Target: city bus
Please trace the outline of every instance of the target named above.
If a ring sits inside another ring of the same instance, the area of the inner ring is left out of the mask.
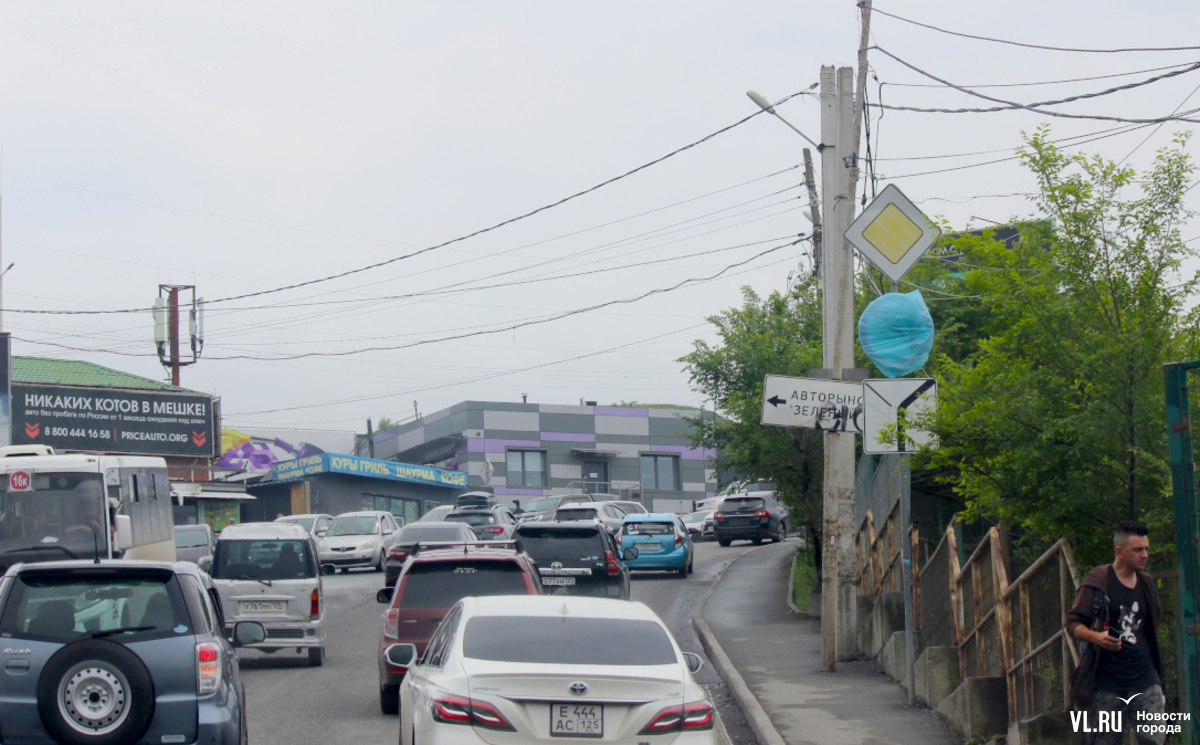
[[[87,454],[55,454],[51,448],[26,447],[0,448],[0,573],[15,563],[69,559],[118,558],[172,561],[176,559],[171,497],[166,461],[158,457]]]

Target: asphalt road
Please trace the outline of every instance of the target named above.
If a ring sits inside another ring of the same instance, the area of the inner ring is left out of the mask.
[[[327,654],[323,667],[308,668],[307,657],[288,650],[268,654],[245,649],[238,652],[248,700],[249,740],[256,745],[292,745],[317,741],[325,745],[370,745],[397,742],[397,718],[379,713],[376,653],[384,606],[376,603],[374,594],[383,583],[383,574],[359,570],[325,577]],[[713,543],[697,544],[694,573],[684,581],[661,573],[638,573],[633,578],[633,599],[646,603],[665,621],[684,651],[693,651],[706,658],[706,663],[696,679],[708,687],[733,745],[745,745],[755,742],[735,703],[705,655],[691,625],[691,615],[726,562],[753,547],[742,543],[724,549]]]

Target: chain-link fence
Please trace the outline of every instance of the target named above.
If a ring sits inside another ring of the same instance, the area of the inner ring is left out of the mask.
[[[917,583],[920,589],[920,611],[918,617],[921,649],[938,646],[953,646],[955,642],[953,630],[953,621],[955,610],[951,595],[951,584],[957,572],[957,553],[953,528],[943,530],[941,540],[917,575]]]

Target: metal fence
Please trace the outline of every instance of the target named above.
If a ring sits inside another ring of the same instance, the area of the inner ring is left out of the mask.
[[[917,620],[922,647],[945,646],[956,646],[959,636],[956,632],[955,611],[956,603],[952,598],[953,578],[959,574],[957,539],[953,524],[943,532],[941,540],[924,565],[916,572],[914,585],[919,587],[919,611],[913,615]]]
[[[1001,601],[1009,584],[1007,575],[1006,546],[999,530],[993,527],[963,566],[955,580],[959,602],[957,617],[962,634],[959,644],[960,667],[964,677],[999,676],[1005,673],[1007,660],[1011,659],[1011,629],[1007,608]]]

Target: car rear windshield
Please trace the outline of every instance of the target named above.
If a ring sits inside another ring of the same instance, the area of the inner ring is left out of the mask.
[[[526,551],[541,565],[556,561],[576,562],[601,560],[606,548],[597,528],[593,527],[583,530],[570,530],[534,527],[532,523],[521,526],[516,532],[515,537]]]
[[[468,596],[521,595],[529,594],[522,569],[515,561],[497,560],[465,560],[417,563],[410,566],[402,586],[399,609],[434,609],[449,608],[463,598]]]
[[[182,529],[177,527],[175,534],[175,543],[177,548],[192,548],[206,546],[208,545],[208,536],[206,531],[197,529]]]
[[[598,515],[597,510],[593,508],[565,508],[558,510],[555,514],[555,519],[562,521],[585,520],[592,520]]]
[[[464,657],[497,662],[578,665],[582,664],[639,666],[673,664],[677,662],[675,651],[665,630],[658,624],[648,620],[565,617],[478,616],[469,620],[464,631]]]
[[[765,508],[765,501],[761,498],[728,498],[724,500],[721,510],[725,512],[736,512],[757,510]]]
[[[684,516],[682,519],[685,523],[703,522],[704,520],[710,513],[704,512],[695,512]]]
[[[217,541],[212,577],[222,579],[282,580],[290,579],[317,577],[317,563],[306,540],[237,540],[228,539]]]
[[[10,596],[0,620],[0,636],[66,643],[87,637],[112,639],[122,641],[180,635],[191,632],[191,621],[174,575],[169,572],[138,573],[88,572],[76,570],[70,574],[23,576],[13,582]]]
[[[304,518],[297,518],[280,521],[299,526],[307,530],[311,533],[316,519],[315,517],[308,517]]]
[[[404,528],[395,543],[414,543],[418,541],[452,541],[460,539],[462,527],[455,524],[435,524],[413,525]]]
[[[333,520],[327,534],[328,537],[361,535],[375,534],[378,520],[372,516],[359,516],[357,517],[338,517]]]
[[[451,513],[446,516],[445,522],[459,522],[474,526],[494,524],[497,520],[493,514],[484,512],[473,512],[469,513]]]
[[[562,501],[560,497],[546,497],[533,500],[522,505],[524,512],[538,512],[552,510]]]
[[[629,522],[624,525],[624,532],[629,535],[643,535],[647,536],[664,535],[669,535],[674,533],[674,524],[666,522]]]

